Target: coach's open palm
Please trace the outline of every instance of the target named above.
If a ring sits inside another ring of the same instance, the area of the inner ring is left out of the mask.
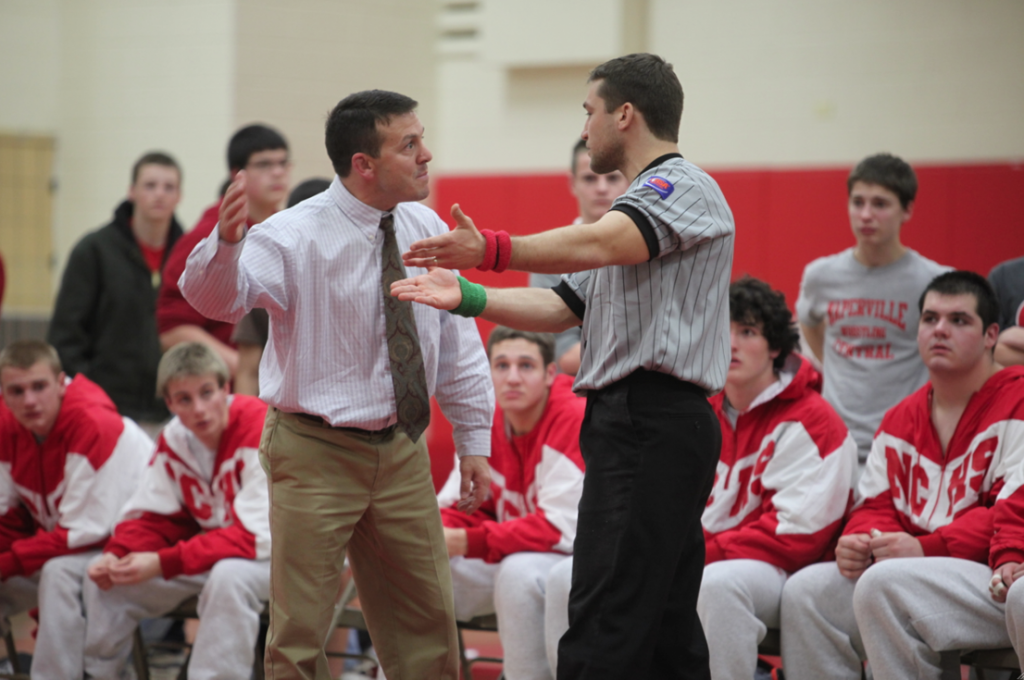
[[[443,310],[449,310],[457,308],[462,300],[461,288],[456,275],[450,270],[438,267],[431,267],[427,274],[394,282],[391,287],[391,294],[401,300],[408,300]]]

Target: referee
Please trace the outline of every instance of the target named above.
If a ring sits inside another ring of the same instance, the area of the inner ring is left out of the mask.
[[[710,678],[707,646],[695,609],[704,563],[704,544],[700,518],[712,485],[721,442],[720,429],[706,397],[723,388],[730,359],[728,297],[734,238],[733,216],[715,180],[680,155],[677,143],[684,94],[670,64],[651,54],[633,54],[605,62],[590,73],[584,131],[595,173],[620,171],[633,182],[605,216],[590,226],[569,226],[524,237],[481,231],[454,205],[456,230],[414,243],[404,256],[406,265],[430,267],[429,274],[394,283],[391,294],[464,315],[479,315],[498,324],[534,331],[559,331],[582,324],[582,358],[574,389],[588,398],[580,444],[587,467],[579,512],[568,628],[559,646],[558,678]],[[450,270],[475,267],[548,273],[572,272],[554,289],[485,289],[455,276]]]

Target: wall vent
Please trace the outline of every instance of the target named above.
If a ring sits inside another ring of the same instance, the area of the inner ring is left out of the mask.
[[[440,0],[438,18],[438,54],[444,57],[474,57],[480,53],[482,0]]]

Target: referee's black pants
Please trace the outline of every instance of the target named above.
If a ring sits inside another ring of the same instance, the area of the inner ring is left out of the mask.
[[[700,519],[711,489],[721,444],[719,423],[701,389],[664,374],[640,370],[606,388],[589,393],[580,441],[586,469],[575,543],[568,630],[559,643],[557,680],[710,678],[707,643],[695,609],[704,565],[704,540]]]

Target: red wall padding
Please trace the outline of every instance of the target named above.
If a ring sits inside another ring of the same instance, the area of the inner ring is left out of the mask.
[[[812,259],[844,249],[854,244],[846,212],[846,177],[850,168],[816,169],[708,170],[720,185],[734,213],[737,231],[733,277],[748,274],[761,278],[784,292],[791,308],[795,302],[803,267]],[[920,187],[913,217],[903,228],[903,243],[940,263],[985,274],[999,261],[1024,255],[1024,164],[916,165]],[[569,193],[565,174],[440,177],[434,188],[434,206],[450,225],[455,226],[448,211],[457,201],[479,228],[504,229],[513,234],[529,234],[570,223],[576,216],[575,201]],[[435,484],[441,484],[450,472],[454,450],[450,427],[436,407],[429,439],[432,455]],[[499,275],[474,271],[465,273],[468,279],[491,286],[526,286],[527,275],[516,271]],[[481,333],[485,339],[493,325],[480,320]]]

